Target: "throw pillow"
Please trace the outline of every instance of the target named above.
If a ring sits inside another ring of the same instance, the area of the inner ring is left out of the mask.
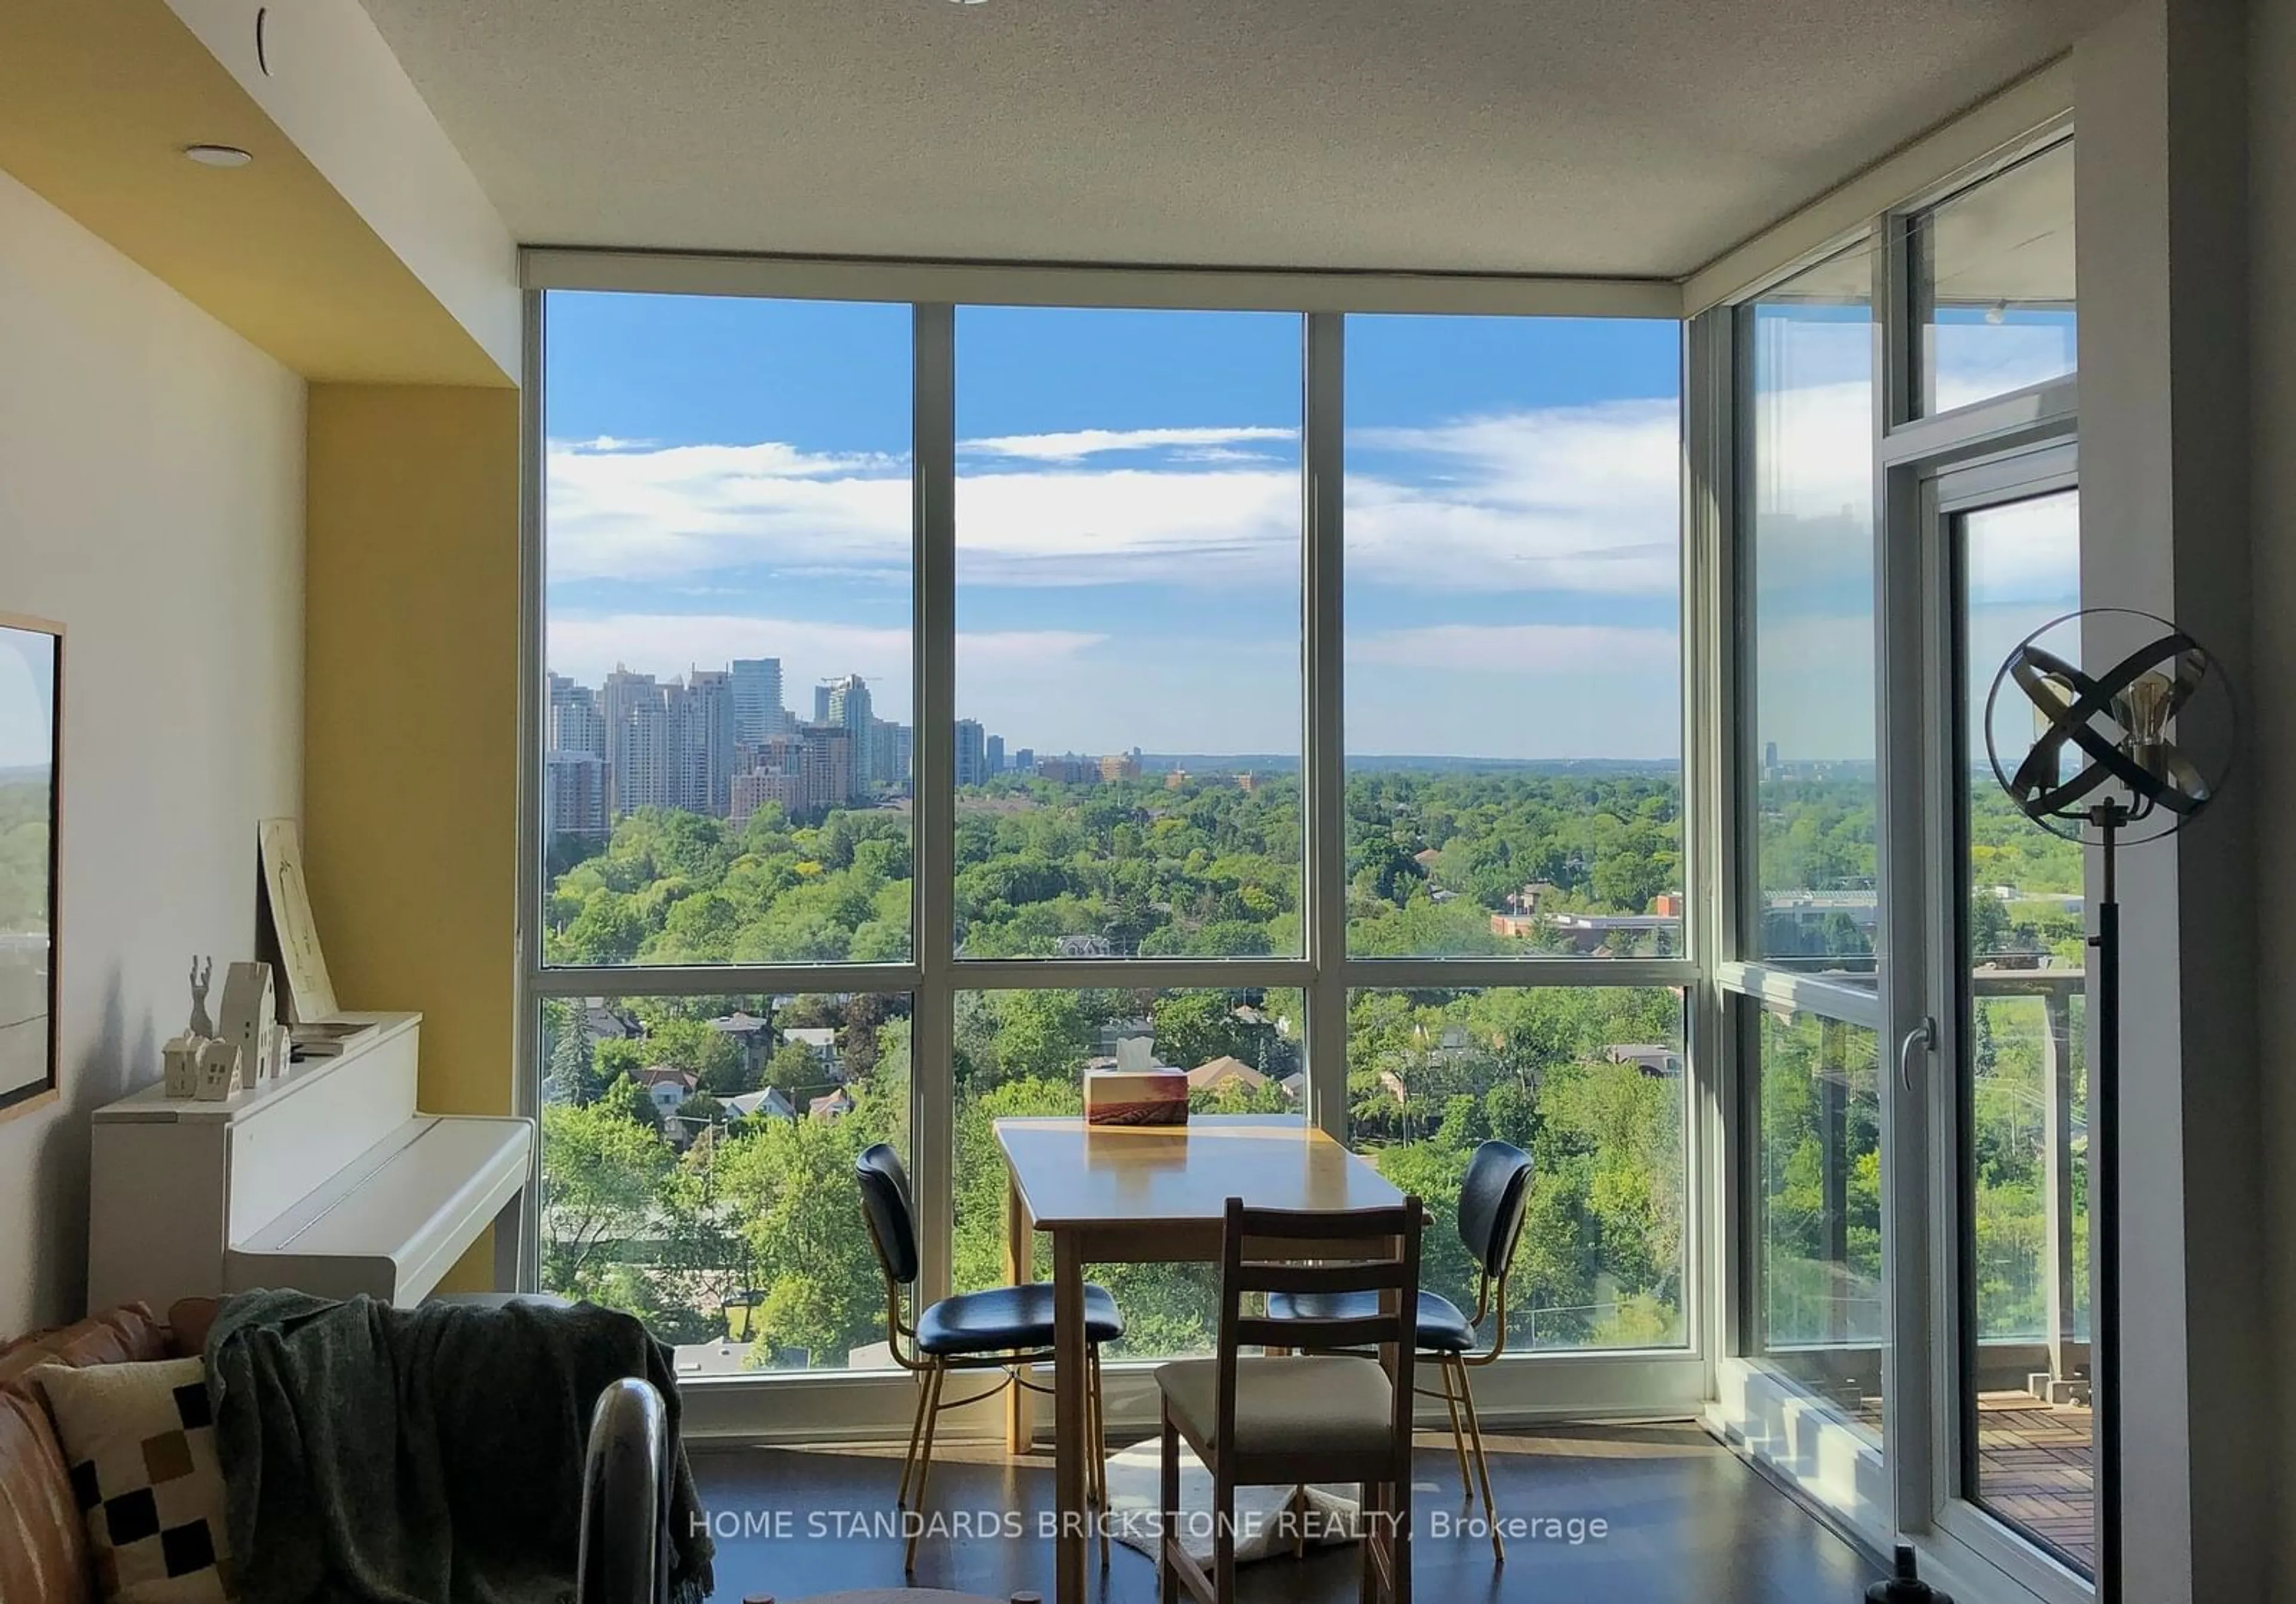
[[[92,1559],[102,1596],[110,1604],[222,1604],[232,1597],[224,1481],[218,1461],[202,1360],[193,1359],[86,1366],[43,1365],[28,1377],[45,1403],[68,1465],[73,1494],[86,1526]]]

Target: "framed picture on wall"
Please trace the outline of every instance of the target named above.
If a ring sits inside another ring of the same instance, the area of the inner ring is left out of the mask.
[[[57,949],[63,628],[56,624],[0,612],[0,1120],[23,1111],[53,1096],[57,1086]]]

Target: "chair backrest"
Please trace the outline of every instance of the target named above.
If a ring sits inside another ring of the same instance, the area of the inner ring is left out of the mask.
[[[920,1270],[911,1191],[905,1169],[892,1147],[882,1142],[864,1150],[856,1159],[856,1174],[874,1250],[889,1281],[901,1288],[914,1284]]]
[[[1218,1348],[1218,1441],[1233,1443],[1238,1354],[1242,1346],[1274,1346],[1322,1351],[1376,1347],[1392,1390],[1398,1456],[1408,1463],[1423,1210],[1417,1197],[1408,1197],[1398,1206],[1339,1211],[1300,1211],[1247,1207],[1239,1197],[1226,1201]],[[1368,1292],[1380,1294],[1377,1313],[1335,1317],[1275,1319],[1244,1311],[1247,1300],[1269,1292],[1341,1295]]]
[[[1516,1146],[1495,1140],[1483,1142],[1472,1155],[1461,1189],[1456,1222],[1461,1240],[1488,1280],[1497,1281],[1507,1275],[1523,1225],[1532,1174],[1531,1158]]]

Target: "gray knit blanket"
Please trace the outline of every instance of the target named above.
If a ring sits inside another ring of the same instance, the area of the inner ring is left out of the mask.
[[[669,1354],[633,1316],[592,1305],[433,1304],[402,1311],[363,1297],[340,1303],[289,1291],[256,1291],[227,1299],[211,1329],[204,1354],[226,1494],[236,1599],[242,1604],[556,1604],[571,1597],[576,1581],[583,1466],[590,1414],[602,1390],[622,1377],[646,1378],[664,1396],[676,1453],[671,1526],[671,1604],[703,1604],[713,1584],[710,1541],[678,1435],[679,1397]]]

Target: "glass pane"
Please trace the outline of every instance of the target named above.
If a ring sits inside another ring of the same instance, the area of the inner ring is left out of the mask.
[[[1924,413],[1942,412],[2077,372],[2073,143],[2067,140],[1948,200],[1916,220],[1912,241],[1923,381],[1920,401]]]
[[[1743,550],[1753,626],[1750,658],[1756,745],[1751,765],[1759,904],[1749,918],[1752,957],[1873,985],[1878,927],[1873,508],[1874,344],[1870,256],[1861,248],[1815,266],[1743,310],[1751,363],[1745,501],[1751,534]]]
[[[1652,955],[1682,952],[1680,617],[1680,324],[1669,321],[1357,316],[1347,319],[1345,617],[1349,949],[1354,955]]]
[[[1296,315],[966,307],[957,311],[957,947],[973,958],[1282,954],[1301,952],[1301,323]]]
[[[2093,1566],[2093,1418],[2089,1405],[2087,1074],[2082,1045],[2087,989],[2083,848],[2026,820],[1996,783],[1985,756],[1984,705],[1998,667],[2018,641],[2080,605],[2079,496],[2069,491],[1972,512],[1958,520],[1964,582],[1967,765],[1964,957],[1972,984],[1967,1015],[1962,1215],[1970,1240],[1972,1373],[1964,1376],[1964,1428],[1975,1448],[1966,1469],[1978,1502],[2086,1572]]]
[[[909,996],[866,994],[545,1001],[543,1005],[542,1289],[633,1312],[676,1349],[682,1379],[703,1379],[766,1369],[887,1369],[885,1287],[861,1216],[852,1170],[857,1155],[878,1141],[910,1155]]]
[[[995,1121],[1006,1117],[1082,1114],[1082,1078],[1090,1069],[1136,1063],[1165,1065],[1188,1072],[1192,1112],[1305,1114],[1307,1102],[1299,993],[1253,989],[1165,991],[1109,988],[960,992],[956,998],[956,1198],[954,1285],[959,1292],[1005,1285],[1007,1170],[995,1135]],[[1127,1335],[1109,1350],[1115,1358],[1160,1357],[1210,1352],[1217,1331],[1217,1264],[1088,1264],[1087,1276],[1110,1289],[1125,1314]],[[1038,1235],[1034,1278],[1051,1278],[1050,1248]]]
[[[1882,1444],[1886,1313],[1883,1296],[1878,1037],[1870,1030],[1810,1014],[1763,1011],[1759,1029],[1759,1102],[1755,1351],[1784,1375],[1830,1404],[1878,1448]]]
[[[1357,990],[1349,998],[1349,1060],[1351,1143],[1399,1188],[1423,1199],[1433,1221],[1423,1248],[1423,1287],[1448,1297],[1471,1318],[1479,1305],[1474,1260],[1458,1232],[1458,1198],[1471,1157],[1483,1140],[1507,1141],[1532,1155],[1535,1177],[1506,1297],[1505,1343],[1511,1351],[1677,1346],[1686,1341],[1683,1314],[1685,1088],[1683,994],[1672,989],[1585,987],[1428,991]],[[1478,1332],[1487,1343],[1498,1334],[1496,1317]]]
[[[545,960],[554,964],[886,962],[910,955],[909,702],[911,698],[910,321],[907,307],[553,292],[547,307],[545,547]]]

